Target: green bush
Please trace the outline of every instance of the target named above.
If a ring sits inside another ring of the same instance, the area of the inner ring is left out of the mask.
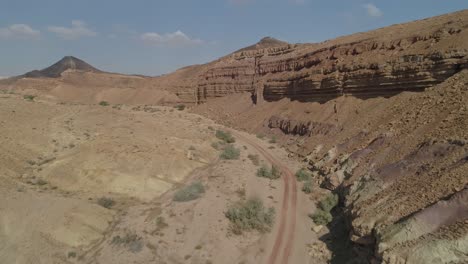
[[[259,159],[259,155],[257,155],[249,154],[248,157],[256,167],[257,166],[260,164]]]
[[[222,153],[220,154],[220,158],[224,159],[229,160],[239,159],[240,155],[240,150],[231,145],[229,145],[224,148]]]
[[[109,103],[106,101],[101,101],[100,100],[99,105],[104,106],[109,106]]]
[[[211,145],[214,149],[219,150],[220,147],[218,143],[217,142],[213,142]]]
[[[235,142],[235,138],[231,135],[231,133],[225,131],[219,130],[217,130],[215,135],[218,139],[222,140],[227,143],[233,143]]]
[[[109,209],[115,205],[115,201],[111,198],[106,197],[102,197],[98,199],[97,203],[101,206],[105,208]]]
[[[269,141],[269,143],[276,143],[277,141],[276,137],[274,135]]]
[[[317,211],[313,214],[309,215],[309,217],[313,220],[315,224],[320,225],[326,225],[331,222],[333,217],[332,216],[330,212],[322,210],[323,209],[317,209]]]
[[[24,94],[23,99],[27,100],[32,101],[34,100],[36,96],[32,95],[25,95]]]
[[[312,181],[308,180],[305,182],[304,183],[302,189],[303,192],[307,194],[310,194],[312,191],[313,186]]]
[[[323,199],[319,202],[319,208],[320,208],[324,211],[330,212],[334,207],[338,205],[339,198],[337,194],[329,194],[328,196]]]
[[[265,208],[262,201],[257,198],[252,198],[245,201],[241,201],[229,207],[225,215],[230,221],[231,225],[230,229],[234,234],[239,235],[246,231],[256,230],[263,233],[265,232],[269,232],[274,222],[275,215],[275,211],[273,207]]]
[[[319,202],[319,207],[314,214],[309,215],[309,216],[314,222],[315,223],[319,225],[325,225],[331,222],[333,218],[330,212],[334,207],[338,205],[339,198],[338,195],[334,194],[329,194],[328,196],[323,199]]]
[[[295,174],[295,175],[298,181],[306,181],[310,179],[311,175],[308,171],[307,169],[303,168],[299,169]]]
[[[183,111],[184,110],[186,106],[183,104],[179,104],[173,107],[179,110],[179,111]]]
[[[174,194],[173,201],[181,202],[190,201],[197,199],[201,196],[201,194],[205,192],[204,186],[203,186],[201,182],[197,181],[179,190]]]
[[[264,139],[265,137],[265,135],[261,133],[257,134],[256,137],[260,139]]]
[[[259,178],[260,177],[271,179],[276,179],[280,178],[281,174],[281,172],[274,166],[271,167],[271,169],[264,165],[262,167],[258,169],[256,174]]]

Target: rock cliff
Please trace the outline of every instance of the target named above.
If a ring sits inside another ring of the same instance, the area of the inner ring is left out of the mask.
[[[468,22],[468,10],[455,13],[352,35],[316,44],[290,44],[269,38],[264,39],[257,44],[240,50],[218,60],[204,65],[196,66],[182,76],[177,74],[162,77],[160,81],[169,80],[166,87],[180,94],[187,94],[185,102],[203,103],[210,99],[234,93],[250,92],[254,101],[262,98],[267,101],[275,101],[285,98],[306,102],[323,102],[341,96],[354,96],[362,98],[381,96],[388,97],[403,91],[420,91],[439,83],[468,66],[468,36],[467,32]]]

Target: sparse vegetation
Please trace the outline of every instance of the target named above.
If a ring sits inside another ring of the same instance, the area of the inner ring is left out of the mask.
[[[205,188],[201,182],[197,181],[179,190],[174,194],[173,201],[179,202],[183,202],[190,201],[197,199],[205,192]]]
[[[233,143],[235,142],[235,138],[231,135],[231,133],[225,131],[219,130],[217,130],[215,136],[219,139],[227,143]]]
[[[280,178],[281,174],[281,173],[276,166],[272,166],[271,169],[264,165],[262,167],[258,169],[256,174],[259,178],[260,177],[271,179],[276,179]]]
[[[331,211],[334,207],[338,205],[339,198],[337,194],[329,194],[328,196],[323,199],[319,202],[319,206],[322,210],[327,211]]]
[[[309,216],[314,222],[315,223],[319,225],[325,225],[331,222],[333,217],[332,216],[330,212],[338,203],[339,198],[338,195],[334,194],[330,194],[319,202],[319,207],[314,214],[309,215]]]
[[[187,107],[183,104],[179,104],[175,106],[174,106],[177,110],[182,111]]]
[[[295,174],[297,180],[301,182],[303,181],[307,181],[311,178],[311,174],[310,173],[307,169],[303,168],[300,168]]]
[[[276,137],[274,135],[269,141],[269,143],[276,143],[277,141]]]
[[[240,155],[240,150],[231,145],[229,145],[224,148],[222,154],[221,152],[220,157],[221,159],[230,160],[239,159]]]
[[[189,149],[190,150],[194,151],[195,150],[197,149],[193,146],[190,146]]]
[[[157,230],[161,230],[169,226],[166,222],[164,217],[162,216],[158,216],[156,219],[156,224]]]
[[[274,207],[265,208],[262,201],[257,198],[252,198],[245,201],[240,201],[228,208],[224,215],[230,220],[231,224],[230,229],[233,234],[239,235],[246,231],[256,230],[263,233],[265,232],[269,232],[274,222],[275,212]]]
[[[309,215],[309,217],[313,220],[315,224],[320,225],[326,225],[332,221],[332,216],[330,212],[324,211],[320,209],[319,209],[313,214]]]
[[[112,198],[106,197],[102,197],[98,199],[97,203],[101,206],[108,209],[112,208],[115,204],[115,202]]]
[[[220,147],[218,143],[217,142],[213,142],[211,145],[214,149],[219,150],[219,146]]]
[[[77,254],[75,253],[77,252],[72,251],[68,252],[67,257],[70,258],[76,258]]]
[[[104,106],[109,106],[109,103],[106,101],[101,101],[100,100],[99,105]]]
[[[265,137],[265,135],[261,133],[257,134],[256,137],[260,139],[264,139]]]
[[[260,164],[259,158],[259,155],[255,154],[256,155],[250,154],[249,153],[248,157],[256,167],[257,166]]]
[[[304,193],[309,194],[312,192],[313,185],[311,180],[306,180],[308,181],[305,181],[303,185],[302,190]]]
[[[120,246],[122,245],[128,248],[128,250],[134,253],[140,252],[143,248],[143,242],[141,237],[134,233],[127,233],[122,237],[118,235],[113,237],[111,244]]]
[[[32,95],[25,95],[24,94],[23,99],[30,101],[33,101],[34,100],[36,96]]]

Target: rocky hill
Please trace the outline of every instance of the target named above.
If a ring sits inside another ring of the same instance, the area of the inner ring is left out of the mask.
[[[468,25],[468,11],[463,11],[409,23],[396,25],[364,33],[359,33],[316,44],[290,44],[267,38],[254,45],[210,63],[192,68],[190,72],[181,76],[177,71],[174,75],[164,76],[161,80],[188,102],[202,103],[209,99],[240,92],[251,92],[255,101],[257,97],[270,101],[276,101],[285,98],[308,102],[323,102],[344,95],[351,95],[364,98],[379,96],[391,96],[403,91],[420,91],[439,83],[468,66],[467,52],[468,46],[468,38],[466,32]]]
[[[468,263],[466,246],[468,242],[468,178],[466,172],[468,168],[468,33],[468,10],[344,37],[318,44],[291,45],[236,53],[205,66],[192,88],[197,92],[192,99],[200,104],[193,111],[230,126],[274,138],[305,164],[314,175],[315,183],[340,195],[341,207],[335,212],[335,219],[329,226],[331,237],[327,244],[333,252],[332,262],[339,263],[350,256],[343,256],[344,249],[340,242],[350,240],[352,259],[368,263]],[[342,226],[346,227],[342,233],[337,232]]]
[[[97,73],[102,72],[84,61],[72,56],[65,56],[59,61],[51,66],[41,70],[35,70],[27,73],[20,77],[25,77],[34,78],[43,77],[56,78],[60,77],[62,73],[68,70],[74,70],[86,72],[92,72]]]

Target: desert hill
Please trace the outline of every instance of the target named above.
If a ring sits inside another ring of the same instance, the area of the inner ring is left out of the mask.
[[[25,95],[30,95],[43,97],[53,101],[84,103],[97,103],[101,101],[107,101],[117,104],[149,104],[153,103],[166,104],[172,104],[181,100],[173,93],[158,89],[159,85],[156,83],[154,78],[140,75],[129,75],[105,72],[97,69],[84,61],[72,56],[66,56],[54,64],[40,71],[32,71],[22,75],[0,80],[0,89]]]
[[[368,32],[354,34],[315,44],[290,44],[278,42],[272,47],[261,45],[255,45],[212,62],[161,77],[160,82],[180,96],[184,101],[201,103],[213,98],[235,93],[248,92],[262,100],[277,101],[283,98],[307,102],[323,102],[344,95],[350,95],[363,98],[379,96],[391,96],[403,91],[420,91],[439,83],[468,66],[467,57],[468,41],[466,31],[468,24],[468,10],[403,24],[394,25]]]
[[[51,66],[41,70],[35,70],[24,74],[24,77],[34,78],[43,77],[56,78],[60,77],[62,73],[68,70],[75,70],[79,71],[88,72],[100,73],[101,71],[95,68],[89,64],[75,57],[71,56],[65,56],[60,60],[56,63]]]
[[[152,77],[105,73],[76,58],[68,57],[42,71],[0,81],[1,116],[0,189],[5,199],[0,199],[0,256],[17,263],[32,263],[40,255],[42,262],[75,263],[224,263],[228,259],[235,263],[441,263],[468,263],[468,223],[468,9],[457,12],[342,37],[315,44],[291,44],[268,37],[255,44],[205,64],[188,66],[167,75]],[[258,196],[279,212],[272,233],[251,233],[232,237],[225,215],[227,205],[243,201],[250,196]],[[174,202],[171,195],[186,181],[200,180],[207,190],[199,199],[186,203]],[[224,161],[216,155],[227,144],[216,138],[216,129],[230,129],[235,137],[234,146],[241,151],[239,159]],[[256,177],[257,165],[278,166],[282,174],[278,181]],[[338,205],[326,211],[320,200],[331,193],[338,196]],[[103,208],[96,204],[101,197],[111,197],[118,203],[115,208]],[[46,214],[53,227],[43,221],[32,227],[25,220]],[[22,245],[54,252],[48,256],[31,250],[21,255]],[[310,174],[303,183],[293,174],[301,168]],[[187,109],[160,106],[186,103]],[[318,211],[323,222],[311,220]],[[104,100],[111,104],[94,105]],[[54,207],[39,207],[52,202]]]

